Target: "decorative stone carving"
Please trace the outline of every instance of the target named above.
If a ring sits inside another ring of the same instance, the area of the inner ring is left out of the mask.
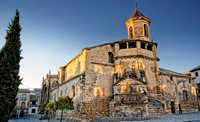
[[[126,73],[125,76],[128,77],[132,77],[132,69],[128,69],[124,72]]]
[[[114,73],[114,77],[117,81],[118,79],[118,73]]]
[[[139,69],[139,73],[140,79],[141,81],[145,82],[145,71],[143,69]]]

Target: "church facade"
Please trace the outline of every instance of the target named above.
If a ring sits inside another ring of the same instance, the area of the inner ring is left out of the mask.
[[[74,110],[64,111],[64,118],[83,120],[89,121],[98,116],[136,117],[144,117],[148,116],[153,117],[171,113],[178,113],[181,107],[182,112],[197,110],[197,104],[196,93],[194,85],[194,78],[189,76],[183,75],[182,74],[158,67],[159,58],[157,56],[157,43],[150,41],[150,34],[149,29],[150,23],[150,19],[146,17],[138,11],[136,6],[135,12],[126,23],[126,25],[128,32],[128,39],[125,39],[96,46],[84,48],[81,53],[65,65],[61,67],[57,77],[53,77],[53,80],[47,80],[51,77],[50,72],[46,79],[43,79],[43,88],[48,88],[48,93],[44,91],[45,99],[48,99],[48,102],[54,102],[61,96],[69,96],[73,98],[74,104]],[[53,119],[60,117],[60,111],[53,112]]]

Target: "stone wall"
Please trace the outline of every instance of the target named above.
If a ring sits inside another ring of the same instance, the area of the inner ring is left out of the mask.
[[[96,117],[97,116],[108,116],[108,106],[110,98],[113,94],[113,79],[114,67],[113,63],[109,63],[109,52],[112,52],[112,49],[110,45],[104,45],[106,46],[98,47],[86,50],[86,69],[85,86],[83,91],[82,108],[81,115],[83,120],[90,120]]]
[[[64,77],[65,75],[64,81],[65,81],[71,78],[84,72],[85,71],[85,67],[86,63],[85,65],[86,57],[85,59],[86,55],[86,50],[84,49],[80,54],[73,59],[67,64],[63,67],[65,67],[64,73],[65,71],[64,75],[65,73]]]
[[[95,117],[102,116],[108,116],[109,114],[109,104],[108,104],[110,100],[110,98],[108,97],[95,97],[91,100],[86,102],[82,102],[82,106],[81,117],[82,120],[88,120],[86,121],[94,119]]]
[[[163,115],[165,115],[165,104],[160,101],[156,99],[149,98],[148,101],[149,115],[151,117],[155,117]]]
[[[189,79],[188,77],[182,77],[166,75],[160,75],[160,80],[162,96],[163,97],[159,98],[165,101],[165,109],[166,113],[171,113],[171,102],[174,102],[175,106],[175,112],[178,113],[179,111],[179,103],[181,106],[181,108],[183,112],[186,111],[197,110],[197,104],[196,93],[193,81],[193,79],[190,84]],[[184,97],[184,91],[187,92],[187,97]],[[173,77],[173,82],[170,77]]]
[[[129,58],[120,58],[116,60],[115,61],[115,72],[118,72],[119,73],[119,77],[124,77],[125,71],[127,69],[132,69],[135,73],[137,75],[139,71],[139,69],[143,69],[145,72],[145,82],[147,83],[148,91],[152,92],[152,93],[156,93],[152,91],[154,91],[155,87],[156,89],[157,82],[158,82],[156,78],[157,72],[157,65],[156,67],[155,62],[154,60],[150,60],[141,58],[137,58],[131,57]]]
[[[81,113],[80,115],[81,110],[82,94],[82,85],[84,84],[80,83],[80,75],[78,75],[68,80],[62,84],[60,84],[56,87],[52,88],[51,93],[51,102],[55,102],[53,101],[58,100],[58,97],[64,96],[68,96],[72,98],[73,98],[74,106],[74,110],[65,110],[63,114],[63,118],[71,118],[80,119],[81,117]],[[56,111],[56,118],[59,118],[61,113],[61,111]]]

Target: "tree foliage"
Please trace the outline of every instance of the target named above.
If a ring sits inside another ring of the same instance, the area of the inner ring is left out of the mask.
[[[39,105],[38,106],[39,111],[43,112],[47,109],[45,109],[47,105],[47,102],[45,102]]]
[[[48,111],[56,111],[55,103],[54,102],[50,102],[46,105],[45,110]]]
[[[21,29],[19,21],[20,21],[19,14],[18,10],[16,10],[16,14],[13,21],[13,19],[11,19],[11,24],[8,25],[8,29],[6,37],[5,36],[6,41],[5,45],[1,48],[0,53],[0,104],[0,118],[1,122],[6,122],[9,120],[11,112],[12,112],[16,104],[17,99],[16,98],[17,93],[18,91],[18,87],[21,83],[21,80],[19,75],[20,63],[19,65],[21,58],[22,60],[21,53],[21,46],[20,35]]]
[[[72,99],[74,99],[69,97],[70,96],[62,96],[64,97],[59,97],[57,102],[56,100],[55,102],[55,106],[56,110],[61,110],[61,122],[62,122],[62,118],[63,112],[64,109],[71,110],[75,109],[74,108]]]

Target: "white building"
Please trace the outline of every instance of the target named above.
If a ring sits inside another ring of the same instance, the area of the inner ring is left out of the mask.
[[[196,67],[189,71],[192,73],[190,73],[192,77],[196,77],[195,81],[194,79],[195,85],[195,87],[198,89],[198,93],[200,93],[200,65]]]
[[[29,116],[33,116],[37,115],[38,111],[38,99],[40,95],[41,91],[41,89],[37,88],[36,87],[32,93],[31,92],[30,98],[30,102],[28,114]]]

